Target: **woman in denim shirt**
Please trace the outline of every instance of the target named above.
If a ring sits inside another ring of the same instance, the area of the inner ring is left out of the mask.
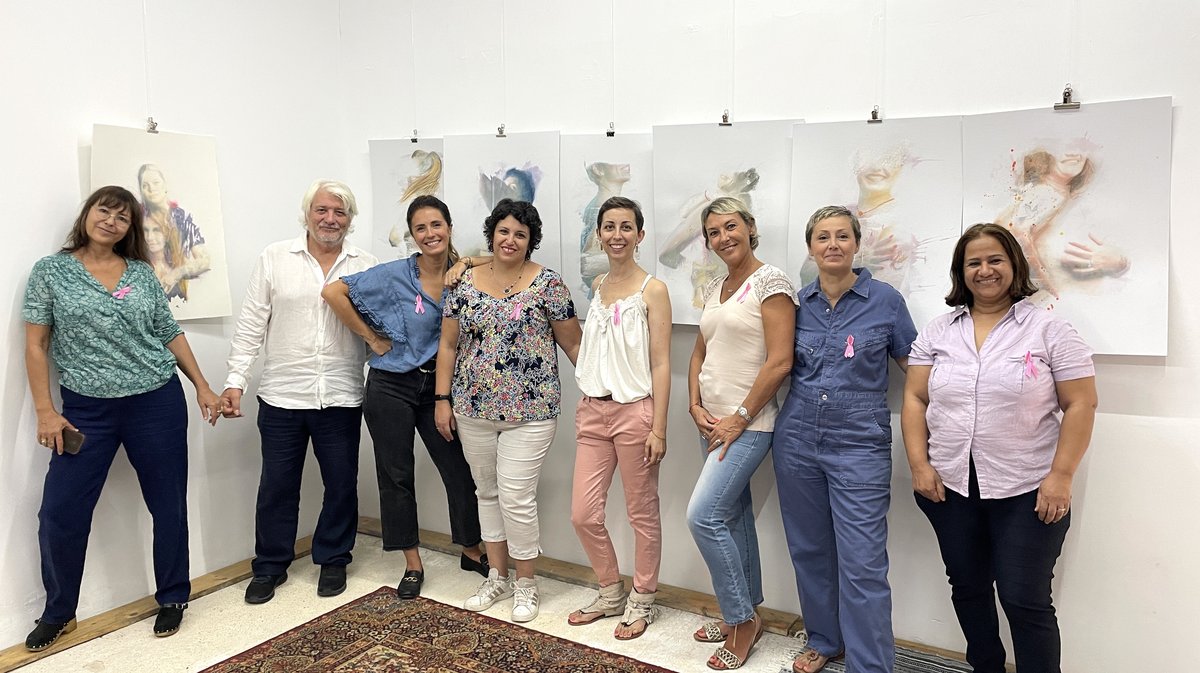
[[[795,572],[809,642],[793,663],[795,673],[816,673],[831,659],[847,654],[847,670],[866,673],[892,672],[895,661],[886,547],[891,471],[892,437],[887,399],[889,357],[904,369],[916,331],[903,298],[891,285],[872,279],[870,271],[852,266],[862,237],[858,218],[845,207],[831,206],[816,210],[807,224],[805,238],[820,275],[800,291],[791,387],[776,425],[774,461],[784,527]]]

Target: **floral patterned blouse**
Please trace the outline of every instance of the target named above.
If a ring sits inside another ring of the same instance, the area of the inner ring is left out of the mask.
[[[543,267],[528,289],[503,298],[496,298],[475,288],[472,271],[467,271],[459,285],[448,294],[443,308],[445,317],[459,321],[460,334],[451,391],[454,413],[468,417],[494,421],[521,422],[551,419],[560,414],[560,384],[557,365],[556,345],[550,321],[566,320],[577,316],[569,290],[557,272]]]
[[[58,253],[41,259],[34,266],[29,278],[22,315],[27,323],[51,326],[50,355],[60,374],[61,385],[78,394],[99,398],[117,398],[138,394],[159,388],[175,374],[176,358],[165,346],[183,332],[170,312],[168,301],[151,267],[143,261],[130,260],[113,293],[101,285],[72,253]]]

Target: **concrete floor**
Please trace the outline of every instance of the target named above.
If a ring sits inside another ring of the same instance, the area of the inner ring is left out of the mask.
[[[381,552],[379,538],[359,535],[348,577],[348,588],[341,596],[320,599],[315,593],[318,568],[306,557],[293,564],[287,583],[278,588],[274,600],[256,607],[243,602],[246,581],[191,602],[180,631],[169,639],[152,637],[152,618],[21,668],[22,673],[182,673],[199,671],[385,585],[394,586],[404,570],[402,554]],[[693,641],[690,634],[705,621],[700,615],[665,609],[643,637],[622,643],[611,636],[618,619],[604,619],[587,626],[568,626],[565,619],[570,612],[589,603],[594,590],[544,578],[539,579],[540,616],[525,626],[684,673],[708,672],[705,661],[716,646]],[[422,549],[426,575],[422,596],[459,607],[483,579],[477,574],[460,570],[457,557]],[[803,644],[801,640],[767,633],[741,670],[751,673],[790,673],[790,663]],[[484,614],[508,620],[512,600],[499,603]]]

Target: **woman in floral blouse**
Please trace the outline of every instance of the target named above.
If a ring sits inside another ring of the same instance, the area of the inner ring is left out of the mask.
[[[446,297],[437,368],[435,420],[439,432],[449,440],[457,429],[476,486],[482,535],[491,567],[489,577],[465,603],[465,609],[483,612],[499,600],[515,594],[512,620],[526,623],[538,615],[538,596],[533,570],[540,549],[536,493],[541,466],[554,437],[561,402],[555,342],[574,364],[582,335],[569,291],[559,274],[529,260],[542,238],[542,222],[533,204],[501,199],[483,226],[494,260],[464,274],[462,283]],[[515,560],[516,582],[508,576],[508,558]]]

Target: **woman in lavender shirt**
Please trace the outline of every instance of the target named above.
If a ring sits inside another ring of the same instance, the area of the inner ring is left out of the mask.
[[[995,607],[996,593],[1009,621],[1018,672],[1057,673],[1060,669],[1060,635],[1051,596],[1051,578],[1069,525],[1073,476],[1091,439],[1097,399],[1091,350],[1070,324],[1036,302],[1028,264],[1015,237],[997,224],[977,224],[967,229],[957,243],[951,265],[952,290],[945,300],[954,310],[933,320],[919,335],[910,352],[902,413],[902,427],[917,503],[933,525],[952,589],[952,601],[967,642],[966,659],[977,673],[1003,673],[1006,659]]]

